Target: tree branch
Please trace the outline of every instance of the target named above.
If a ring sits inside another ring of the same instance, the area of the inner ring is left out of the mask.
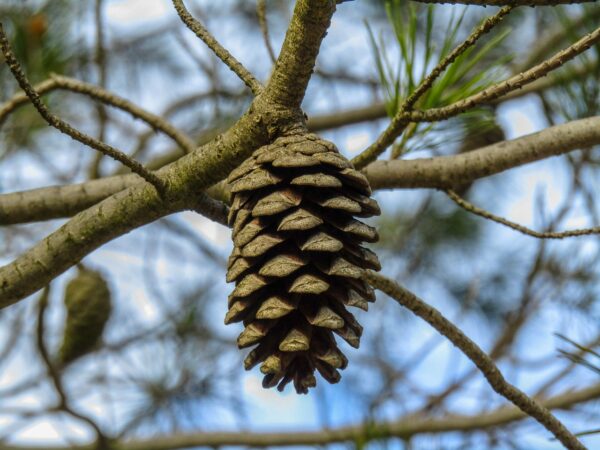
[[[513,140],[505,141],[462,154],[422,159],[386,161],[376,161],[363,170],[373,189],[410,188],[435,188],[446,189],[505,171],[529,163],[550,157],[567,153],[574,150],[600,144],[600,115],[550,127],[539,132]],[[38,221],[71,216],[124,189],[140,183],[136,175],[123,175],[88,181],[80,184],[48,187],[0,195],[0,225],[5,225]],[[208,191],[211,196],[215,196],[210,188]]]
[[[558,52],[550,58],[524,72],[517,74],[478,93],[445,107],[435,108],[423,111],[414,111],[406,113],[412,122],[428,122],[445,120],[482,104],[495,100],[532,82],[545,76],[587,50],[593,45],[600,42],[600,28],[587,34],[570,46]]]
[[[600,234],[600,226],[589,228],[570,230],[559,232],[541,232],[533,230],[504,218],[496,215],[476,206],[459,196],[455,191],[449,189],[445,191],[451,200],[466,211],[481,217],[505,226],[526,235],[540,239],[562,239],[570,237],[576,237],[596,234]]]
[[[538,62],[547,56],[551,52],[564,43],[570,41],[575,34],[580,30],[585,28],[587,24],[591,24],[600,19],[600,8],[588,8],[582,12],[579,16],[569,20],[554,29],[550,30],[550,34],[544,34],[540,39],[536,39],[535,46],[529,53],[525,55],[525,59],[516,66],[515,72],[522,72]]]
[[[98,86],[68,77],[53,74],[49,79],[34,86],[34,90],[41,96],[56,90],[65,90],[85,95],[109,105],[122,110],[143,121],[154,129],[161,131],[179,145],[184,152],[189,153],[197,147],[194,141],[161,116],[152,113],[121,97]],[[0,126],[4,123],[8,116],[18,108],[29,103],[29,99],[25,93],[17,93],[0,107]]]
[[[372,161],[387,148],[402,131],[408,122],[429,122],[445,120],[480,105],[499,98],[550,73],[589,48],[600,40],[600,27],[585,36],[569,47],[557,53],[551,58],[522,73],[513,76],[501,82],[487,88],[478,93],[444,107],[434,108],[423,111],[401,109],[394,117],[386,129],[375,142],[359,155],[352,160],[355,167],[362,168]]]
[[[504,426],[530,417],[517,408],[509,406],[472,416],[450,415],[446,417],[437,418],[418,416],[411,416],[397,420],[386,422],[369,423],[316,431],[291,430],[274,433],[233,432],[190,433],[163,437],[157,436],[147,440],[131,440],[114,444],[121,450],[170,450],[197,447],[244,446],[259,448],[274,447],[324,445],[336,443],[366,441],[395,437],[407,439],[417,435],[456,432],[468,432]],[[600,398],[600,383],[580,390],[566,392],[539,402],[548,409],[568,409],[575,405]],[[45,447],[3,446],[2,450],[93,450],[93,446]]]
[[[407,112],[411,111],[416,103],[426,92],[430,90],[436,79],[461,55],[471,47],[475,45],[482,36],[488,33],[496,26],[512,11],[513,7],[509,6],[503,8],[494,15],[489,17],[473,30],[467,38],[444,57],[440,61],[434,68],[420,83],[414,90],[402,103],[399,108],[397,113],[388,126],[373,143],[352,161],[357,168],[362,168],[374,161],[384,152],[405,129],[410,122],[405,116]]]
[[[462,154],[423,159],[384,161],[377,161],[366,167],[363,171],[374,189],[405,188],[449,188],[502,172],[529,163],[569,152],[573,150],[600,144],[600,115],[547,128],[539,132],[516,139],[501,142]]]
[[[201,192],[225,177],[257,148],[269,142],[281,127],[297,120],[296,114],[286,110],[268,110],[268,121],[265,117],[268,106],[258,97],[246,113],[242,116],[235,125],[209,143],[155,173],[168,188],[165,197],[161,199],[150,185],[138,183],[110,197],[77,215],[66,224],[8,265],[0,268],[0,308],[5,307],[33,293],[76,263],[89,253],[110,240],[167,214],[194,207]]]
[[[567,448],[571,450],[585,450],[585,448],[573,434],[546,408],[507,381],[489,356],[480,349],[478,345],[469,338],[457,327],[442,315],[439,311],[427,304],[412,293],[391,280],[368,270],[366,280],[374,287],[380,290],[392,298],[428,323],[457,347],[473,362],[482,373],[492,388],[528,415],[535,419],[556,437]]]
[[[191,15],[185,6],[182,0],[173,0],[173,4],[179,16],[186,26],[212,50],[214,54],[234,72],[251,90],[257,96],[263,89],[262,84],[226,49],[206,30],[202,24]]]
[[[70,217],[123,190],[140,184],[139,178],[135,175],[130,174],[90,180],[79,184],[46,187],[0,195],[0,226],[43,221]],[[225,223],[220,219],[221,213],[226,207],[222,201],[222,187],[218,184],[206,190],[206,194],[199,194],[196,204],[193,200],[188,207],[219,223]]]
[[[330,24],[331,19],[336,7],[335,1],[329,0],[297,0],[292,19],[287,31],[283,45],[266,89],[267,98],[275,104],[294,109],[299,108],[305,94],[306,88],[313,72],[317,56],[323,39]]]
[[[266,0],[257,0],[256,10],[260,28],[263,36],[263,40],[271,61],[275,63],[277,59],[273,48],[270,41],[266,10]]]
[[[308,125],[309,130],[317,132],[370,121],[387,118],[388,117],[384,102],[376,102],[368,106],[333,112],[320,115],[309,118]],[[597,66],[594,62],[591,64],[585,64],[565,74],[551,74],[547,77],[538,79],[516,91],[512,91],[504,96],[489,101],[482,104],[499,104],[503,102],[513,100],[533,93],[540,92],[553,87],[561,83],[565,83],[573,81],[583,77],[593,72]]]

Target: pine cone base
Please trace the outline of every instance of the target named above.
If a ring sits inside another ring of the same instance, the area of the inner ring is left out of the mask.
[[[362,327],[346,307],[354,306],[365,310],[375,298],[373,290],[363,279],[364,269],[380,270],[377,255],[359,244],[363,242],[374,242],[378,239],[377,230],[353,218],[380,215],[378,203],[370,198],[371,192],[367,179],[352,167],[351,163],[339,153],[334,144],[311,134],[280,137],[272,144],[262,147],[231,173],[228,179],[232,194],[232,204],[229,217],[234,247],[228,262],[227,282],[235,282],[235,288],[230,296],[225,324],[242,321],[245,327],[237,341],[239,348],[254,347],[243,362],[247,371],[260,363],[264,387],[276,387],[281,391],[292,380],[297,393],[305,393],[316,385],[315,370],[330,383],[337,383],[341,377],[339,371],[347,366],[348,361],[338,347],[334,333],[354,347],[358,348]]]

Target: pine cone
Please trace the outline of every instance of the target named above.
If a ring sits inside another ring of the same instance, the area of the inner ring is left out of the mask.
[[[292,379],[297,393],[307,393],[308,388],[316,386],[315,369],[329,382],[336,383],[341,377],[338,370],[346,367],[348,361],[336,345],[334,333],[357,349],[363,328],[345,306],[353,306],[366,310],[368,303],[375,300],[373,289],[363,279],[364,269],[380,270],[380,265],[376,254],[359,245],[361,241],[374,242],[379,238],[375,229],[353,218],[380,215],[378,203],[369,197],[371,190],[367,179],[338,152],[335,145],[314,135],[307,134],[279,138],[273,144],[262,147],[231,173],[228,179],[232,194],[232,205],[229,217],[234,245],[228,264],[227,282],[236,281],[236,286],[229,298],[229,310],[225,319],[226,324],[243,321],[245,328],[237,340],[239,349],[257,345],[243,362],[247,370],[260,363],[264,387],[277,387],[281,391]]]
[[[59,360],[63,365],[69,363],[93,350],[101,336],[112,309],[110,292],[107,283],[98,272],[80,268],[78,275],[68,283],[65,291],[64,302],[67,310],[67,314],[62,343],[59,352]]]

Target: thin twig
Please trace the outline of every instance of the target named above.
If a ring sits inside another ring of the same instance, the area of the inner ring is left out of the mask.
[[[536,396],[545,396],[548,390],[554,386],[571,372],[575,368],[579,365],[575,361],[570,361],[568,365],[555,374],[542,384],[536,392]],[[585,345],[588,347],[594,347],[600,345],[600,334],[597,337]],[[578,350],[577,355],[583,355],[585,352],[581,350]]]
[[[585,450],[585,448],[573,434],[546,408],[506,380],[491,358],[473,341],[463,333],[460,329],[447,319],[437,310],[420,299],[412,293],[391,280],[368,270],[366,274],[366,279],[374,288],[379,289],[428,323],[441,334],[447,338],[457,347],[477,366],[493,389],[531,417],[535,419],[554,435],[565,447],[571,450]]]
[[[266,9],[266,0],[257,0],[256,8],[259,24],[263,37],[264,42],[268,52],[270,58],[273,63],[275,63],[277,59],[273,48],[270,41],[268,24],[267,20]]]
[[[238,61],[208,32],[204,26],[189,13],[182,0],[173,0],[173,4],[179,16],[186,26],[212,50],[216,56],[232,70],[251,90],[257,96],[262,90],[262,84]]]
[[[383,119],[388,117],[384,102],[377,101],[367,106],[332,112],[321,115],[313,116],[309,114],[308,129],[314,132],[336,128],[359,123]],[[593,61],[591,62],[583,62],[577,67],[573,68],[565,73],[552,74],[553,76],[539,79],[529,84],[518,90],[486,103],[487,104],[497,104],[549,89],[559,84],[568,83],[582,78],[592,73],[597,69]],[[314,74],[320,75],[318,68]]]
[[[548,30],[549,34],[543,34],[540,39],[536,39],[535,46],[525,57],[525,60],[518,64],[517,69],[513,72],[521,72],[526,70],[566,41],[571,40],[572,36],[580,30],[585,29],[586,24],[591,24],[595,21],[600,20],[600,8],[590,8],[582,11],[581,14],[559,27],[553,27]]]
[[[132,116],[144,122],[154,130],[160,131],[173,140],[185,153],[189,153],[196,148],[195,142],[188,136],[164,118],[140,107],[134,103],[96,85],[72,78],[60,75],[52,74],[49,79],[34,86],[34,90],[41,96],[59,89],[82,94],[128,113]],[[19,92],[0,106],[0,125],[18,108],[30,102],[26,94]]]
[[[373,144],[372,144],[359,155],[352,160],[353,164],[360,169],[376,159],[404,130],[411,121],[405,117],[407,113],[411,111],[416,102],[430,89],[437,78],[461,55],[468,49],[474,45],[481,37],[489,32],[505,18],[512,10],[514,6],[508,6],[503,8],[496,14],[486,19],[482,24],[475,28],[469,36],[438,63],[434,69],[427,75],[410,95],[404,100],[397,113],[388,126]]]
[[[40,96],[31,85],[10,48],[8,39],[0,22],[0,46],[4,55],[6,62],[14,77],[33,105],[48,124],[77,141],[99,151],[108,156],[122,163],[154,186],[161,195],[165,190],[165,186],[162,180],[153,173],[149,171],[137,161],[131,159],[124,153],[119,150],[88,135],[77,130],[51,112],[42,101]]]
[[[445,120],[482,104],[495,100],[532,82],[543,77],[562,66],[600,41],[600,28],[587,34],[570,46],[558,52],[548,59],[526,71],[515,75],[480,92],[445,107],[435,108],[423,111],[416,110],[406,113],[407,119],[418,122],[427,122]]]
[[[63,411],[72,416],[90,425],[94,430],[97,436],[97,449],[105,449],[108,442],[108,439],[96,423],[90,418],[72,409],[63,386],[60,372],[51,359],[45,344],[44,338],[45,322],[44,318],[50,291],[48,286],[43,290],[38,302],[38,310],[36,334],[36,342],[38,350],[57,393],[59,397],[59,402],[55,409],[58,411]]]
[[[445,70],[449,66],[461,55],[468,49],[476,44],[477,41],[484,35],[488,33],[504,19],[514,8],[514,6],[507,6],[502,8],[494,15],[486,19],[482,24],[475,28],[469,36],[459,45],[455,48],[438,64],[405,101],[403,107],[408,110],[412,108],[422,95],[426,93],[432,86],[434,82]]]
[[[524,234],[530,236],[540,239],[561,239],[571,237],[583,236],[596,234],[600,234],[600,226],[589,228],[570,230],[559,232],[541,232],[530,229],[524,226],[501,217],[493,214],[472,204],[458,195],[455,191],[449,189],[444,191],[452,201],[465,210],[471,213],[500,224]]]
[[[104,31],[103,0],[95,0],[94,13],[96,38],[95,41],[95,50],[94,61],[98,70],[98,84],[102,89],[106,89],[108,77],[106,61],[106,52],[104,46]],[[102,103],[96,105],[96,109],[98,116],[98,130],[97,139],[104,142],[108,118],[107,109]],[[95,158],[90,167],[89,172],[91,178],[100,178],[100,168],[104,155],[101,153],[97,153]]]

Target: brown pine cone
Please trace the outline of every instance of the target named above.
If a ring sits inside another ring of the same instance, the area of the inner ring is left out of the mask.
[[[292,379],[297,393],[304,393],[316,385],[315,368],[328,382],[335,383],[341,379],[338,369],[346,368],[347,360],[336,345],[334,333],[357,349],[363,328],[345,306],[353,306],[366,310],[369,301],[375,301],[374,291],[363,279],[364,269],[380,270],[377,255],[360,245],[361,241],[374,242],[379,238],[375,229],[353,218],[380,215],[380,210],[376,201],[370,198],[371,191],[367,179],[352,167],[351,163],[339,153],[334,144],[311,134],[280,137],[272,144],[262,147],[231,173],[228,179],[232,194],[232,205],[229,218],[234,246],[228,265],[227,282],[236,281],[236,288],[229,297],[229,310],[225,319],[226,324],[243,321],[245,328],[238,338],[238,347],[243,348],[257,345],[243,362],[247,370],[260,363],[264,387],[277,387],[281,391]]]

